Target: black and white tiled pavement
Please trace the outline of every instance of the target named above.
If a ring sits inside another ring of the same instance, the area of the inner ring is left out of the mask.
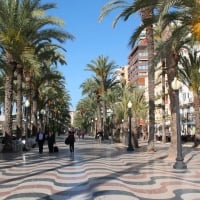
[[[166,160],[168,145],[155,144],[158,145],[157,152],[151,153],[146,152],[142,147],[130,153],[126,151],[126,147],[120,144],[114,144],[104,143],[100,144],[92,138],[87,137],[84,141],[81,139],[75,143],[75,154],[70,154],[68,147],[64,143],[64,138],[60,137],[57,142],[60,152],[49,155],[46,144],[42,155],[38,153],[38,148],[31,149],[31,151],[19,154],[0,154],[0,200],[109,200],[151,200],[155,199],[160,200],[200,200],[200,153],[198,149],[190,149],[186,155],[184,160],[187,164],[188,169],[184,171],[177,171],[172,168],[174,162]]]

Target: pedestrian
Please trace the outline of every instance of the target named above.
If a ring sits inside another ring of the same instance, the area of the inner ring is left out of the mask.
[[[54,151],[54,149],[55,137],[52,131],[49,131],[47,141],[48,139],[48,143],[49,153],[53,153]]]
[[[45,135],[44,132],[40,131],[42,130],[40,128],[39,131],[37,134],[36,140],[38,143],[39,149],[39,153],[43,153],[43,147],[45,139]]]
[[[79,141],[80,139],[81,131],[79,127],[77,130],[77,134]]]
[[[103,134],[102,130],[99,130],[97,133],[97,137],[99,140],[99,144],[101,144],[103,136]]]
[[[68,133],[69,144],[69,148],[71,153],[75,152],[74,151],[75,136],[75,132],[74,128],[72,128],[68,131],[69,135]]]
[[[84,139],[85,132],[82,128],[81,133],[82,139]]]

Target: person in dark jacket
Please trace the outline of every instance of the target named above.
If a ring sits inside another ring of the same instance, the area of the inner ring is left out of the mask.
[[[48,143],[49,153],[53,153],[54,151],[55,135],[54,137],[53,131],[52,133],[51,130],[48,134]]]
[[[74,151],[74,147],[75,137],[75,132],[74,128],[72,128],[68,131],[69,135],[68,133],[69,141],[69,148],[71,153],[75,152]]]
[[[43,147],[45,139],[45,135],[44,132],[41,131],[41,128],[37,134],[36,140],[38,143],[39,149],[39,153],[43,153]]]

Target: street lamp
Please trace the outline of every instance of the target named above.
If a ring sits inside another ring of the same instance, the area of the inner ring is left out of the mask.
[[[95,133],[96,131],[95,139],[97,136],[97,118],[95,118]]]
[[[107,115],[109,120],[109,125],[108,123],[109,127],[109,139],[111,135],[111,137],[110,142],[113,143],[113,110],[109,108],[107,111]]]
[[[121,122],[121,133],[123,136],[124,123],[124,119],[122,119]]]
[[[132,116],[131,111],[132,105],[131,101],[129,101],[127,107],[128,105],[128,109],[129,123],[129,138],[127,151],[133,151],[134,149],[133,148],[131,134],[131,116],[132,118],[131,114]]]
[[[42,131],[45,131],[44,128],[45,130],[45,127],[43,123],[44,123],[44,116],[46,113],[47,112],[43,109],[42,108],[40,112],[41,114],[41,125]]]
[[[25,124],[25,133],[26,145],[28,141],[28,109],[30,105],[30,103],[28,99],[26,99],[25,104],[25,121],[26,119]]]
[[[177,134],[177,156],[175,164],[173,166],[174,169],[186,169],[187,167],[185,163],[183,161],[182,151],[181,136],[180,118],[180,114],[179,101],[179,90],[181,86],[181,82],[176,78],[178,77],[174,77],[174,79],[171,84],[172,88],[175,92],[176,109],[176,118]]]
[[[122,119],[121,122],[120,136],[120,141],[122,141],[123,137],[123,127],[124,119]]]

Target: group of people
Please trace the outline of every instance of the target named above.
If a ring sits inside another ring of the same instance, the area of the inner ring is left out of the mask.
[[[38,133],[37,134],[36,140],[38,144],[39,149],[39,153],[43,153],[43,148],[45,140],[46,138],[48,142],[48,145],[49,153],[53,153],[54,151],[55,137],[53,133],[54,132],[49,131],[48,136],[47,134],[47,138],[44,132],[40,129]]]
[[[55,145],[54,147],[55,141],[55,136],[52,131],[49,131],[47,135],[45,135],[45,133],[40,129],[38,133],[37,132],[36,141],[38,144],[39,149],[39,153],[42,154],[43,152],[43,147],[46,139],[48,141],[48,145],[49,153],[53,153],[55,150]],[[66,144],[69,145],[69,149],[72,154],[74,151],[75,135],[75,130],[74,128],[70,128],[68,131],[68,135],[66,139],[69,141],[67,142],[65,141]]]

